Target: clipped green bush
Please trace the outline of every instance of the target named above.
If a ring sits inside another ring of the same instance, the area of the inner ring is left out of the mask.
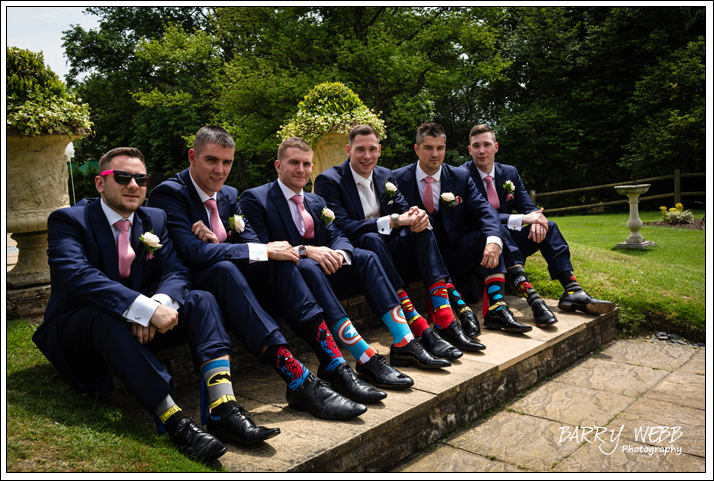
[[[301,137],[314,147],[325,134],[332,133],[348,133],[351,128],[360,124],[371,125],[379,133],[380,139],[384,138],[386,133],[383,120],[366,107],[356,94],[346,86],[339,82],[319,84],[310,91],[298,105],[298,111],[287,125],[282,126],[278,134],[281,140],[291,137]]]
[[[71,136],[84,136],[90,133],[93,124],[89,119],[89,105],[80,103],[82,99],[77,99],[75,95],[67,93],[64,84],[52,70],[45,65],[42,53],[37,53],[15,47],[7,47],[6,73],[7,87],[7,103],[6,120],[7,126],[18,130],[21,136],[33,137],[45,133],[63,133]]]

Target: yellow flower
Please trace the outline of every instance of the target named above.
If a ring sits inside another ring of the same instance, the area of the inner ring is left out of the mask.
[[[675,206],[677,211],[680,211],[680,213],[683,209],[683,205],[681,203],[677,203]]]
[[[668,210],[671,212],[675,212],[678,210],[673,207]]]
[[[665,206],[660,206],[660,208],[659,208],[662,212],[666,212],[666,210],[667,210]]]

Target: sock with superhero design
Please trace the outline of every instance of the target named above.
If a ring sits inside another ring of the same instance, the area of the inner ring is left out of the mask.
[[[507,271],[508,282],[516,288],[519,292],[525,296],[529,305],[532,306],[534,301],[541,298],[540,297],[528,280],[527,276],[522,266],[515,266]]]
[[[347,349],[357,361],[358,363],[363,364],[369,361],[376,353],[362,337],[354,327],[348,317],[344,316],[330,326],[330,330],[335,338],[341,343],[343,347]]]
[[[317,356],[320,363],[320,367],[323,371],[330,372],[337,368],[340,365],[346,362],[331,333],[323,319],[319,318],[306,324],[302,329],[301,336],[310,346]]]
[[[232,407],[230,402],[236,403],[236,399],[232,387],[229,361],[224,359],[217,359],[206,363],[201,369],[201,373],[206,385],[207,390],[210,403],[210,414],[213,419],[217,420],[221,418],[225,411],[227,411]]]
[[[582,288],[577,281],[572,271],[565,271],[556,276],[563,287],[564,291],[565,291],[571,294],[579,290],[582,290]]]
[[[289,389],[294,391],[303,383],[310,373],[310,371],[300,361],[296,359],[285,345],[274,345],[267,348],[262,357],[263,362],[269,364],[280,376],[286,383]]]
[[[485,288],[482,312],[484,319],[490,307],[500,303],[504,305],[496,307],[495,310],[500,310],[505,306],[505,302],[503,301],[505,294],[505,278],[494,277],[485,281]]]
[[[414,337],[408,325],[401,307],[397,305],[380,317],[389,330],[394,340],[394,345],[398,347],[402,347],[408,344]]]
[[[401,302],[404,315],[411,330],[414,336],[421,337],[424,331],[429,327],[427,322],[415,309],[406,291],[402,290],[401,292],[396,292]]]
[[[465,302],[462,298],[460,294],[455,288],[452,283],[448,282],[446,284],[447,292],[449,297],[449,301],[452,307],[452,312],[454,309],[459,316],[464,312],[473,312],[469,306]]]
[[[437,281],[428,288],[429,294],[428,301],[430,314],[431,318],[434,322],[435,326],[441,329],[448,327],[455,318],[449,299],[448,289],[445,282],[443,281]]]

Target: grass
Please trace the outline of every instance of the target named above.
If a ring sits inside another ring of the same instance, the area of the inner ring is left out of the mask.
[[[7,340],[6,414],[8,418],[6,440],[6,466],[8,472],[211,472],[211,467],[188,459],[177,451],[166,436],[160,436],[145,424],[137,422],[125,409],[80,393],[47,361],[31,340],[35,328],[21,319],[8,321],[6,326]]]
[[[614,245],[624,241],[630,233],[626,225],[628,214],[607,214],[601,215],[553,217],[569,244],[576,278],[591,296],[615,302],[620,308],[618,329],[627,331],[631,334],[643,328],[669,327],[691,336],[703,338],[705,327],[705,231],[661,226],[643,226],[640,231],[646,240],[653,240],[657,245],[645,250],[631,250],[613,249]],[[539,253],[528,258],[525,268],[531,282],[541,295],[557,299],[563,293],[559,281],[551,281],[545,261]],[[659,211],[639,213],[643,222],[653,222],[662,220]],[[705,211],[694,211],[695,219],[701,219]]]

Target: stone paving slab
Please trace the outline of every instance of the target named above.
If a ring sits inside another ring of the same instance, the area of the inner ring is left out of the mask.
[[[706,412],[703,410],[643,397],[636,402],[616,419],[612,424],[618,426],[623,426],[622,438],[633,441],[642,441],[641,437],[635,440],[636,431],[643,430],[654,426],[680,427],[681,436],[673,442],[675,447],[681,447],[683,453],[704,457],[706,441]],[[663,438],[661,442],[656,441],[659,436],[659,431],[654,439],[648,436],[647,443],[658,446],[670,446],[671,436],[667,438],[667,443]]]
[[[557,465],[554,471],[559,472],[618,472],[622,473],[647,472],[706,472],[705,459],[683,453],[669,452],[665,454],[660,452],[650,455],[645,452],[636,452],[640,450],[653,449],[651,446],[629,441],[625,445],[621,439],[617,449],[609,448],[603,450],[606,454],[601,451],[598,443],[588,444],[583,446],[561,463]],[[623,446],[627,446],[626,451],[622,450]]]
[[[667,343],[653,343],[641,341],[629,340],[622,340],[606,347],[605,351],[594,353],[593,356],[600,359],[610,360],[616,362],[622,362],[634,365],[663,369],[673,371],[681,367],[694,356],[695,350],[674,345]]]
[[[678,370],[670,375],[653,389],[646,393],[644,398],[659,400],[700,409],[705,409],[706,403],[706,378],[701,375],[689,372],[685,372]]]
[[[558,382],[548,382],[530,392],[523,398],[508,406],[512,409],[532,416],[536,416],[571,425],[588,426],[606,426],[613,417],[635,402],[635,397],[618,394],[585,387],[571,385]]]
[[[449,445],[439,444],[436,448],[426,453],[422,457],[406,463],[394,472],[513,472],[527,472],[527,470],[521,469],[511,464],[493,460]]]
[[[684,365],[677,371],[684,373],[684,372],[696,374],[706,376],[706,355],[705,350],[699,349],[689,361]]]
[[[553,380],[563,383],[636,397],[641,395],[653,388],[666,377],[671,374],[669,371],[659,370],[590,357],[577,365],[560,374],[554,376]]]
[[[536,471],[549,471],[554,463],[559,463],[578,448],[578,443],[559,443],[562,423],[557,422],[507,411],[501,411],[484,422],[466,431],[459,433],[443,441],[447,444],[486,457],[494,457],[498,460]]]

